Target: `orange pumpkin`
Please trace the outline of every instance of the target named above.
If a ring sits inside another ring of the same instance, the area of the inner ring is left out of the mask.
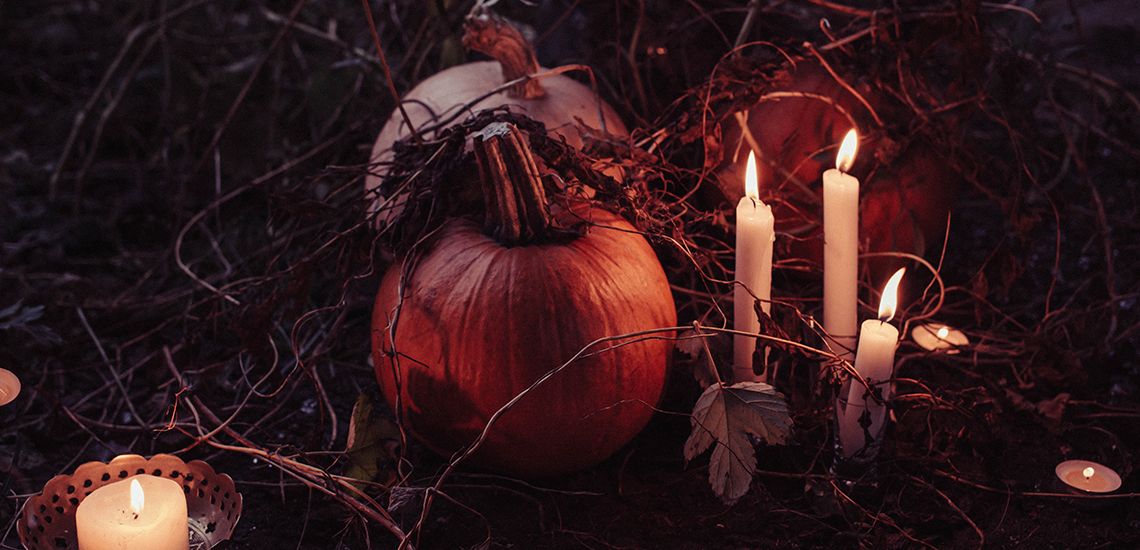
[[[612,107],[588,87],[564,75],[553,75],[528,81],[491,94],[507,82],[546,71],[537,62],[533,49],[517,29],[501,19],[488,15],[468,18],[464,40],[465,46],[493,57],[496,61],[481,61],[451,67],[426,79],[403,96],[404,108],[412,125],[419,131],[430,128],[425,137],[430,138],[438,131],[449,127],[476,111],[506,106],[544,124],[549,131],[577,148],[582,148],[580,124],[595,130],[602,129],[614,135],[627,135],[626,128]],[[391,160],[393,143],[411,133],[403,116],[398,109],[385,123],[372,149],[371,161],[380,165],[365,177],[366,195],[371,204],[370,213],[377,213],[377,223],[387,222],[402,210],[403,200],[399,195],[391,203],[377,193],[386,171],[383,164]]]
[[[620,217],[585,202],[571,202],[549,210],[526,139],[514,126],[495,122],[474,139],[488,212],[485,225],[466,219],[451,219],[436,233],[408,276],[398,263],[384,277],[374,306],[373,353],[382,392],[415,437],[444,456],[474,441],[494,413],[539,378],[563,364],[596,339],[676,325],[676,315],[670,289],[661,265],[645,239]],[[472,461],[487,468],[522,477],[542,477],[574,471],[601,462],[634,437],[649,420],[663,390],[671,344],[661,338],[602,343],[526,395],[497,421]],[[584,233],[567,235],[566,228],[587,223]]]

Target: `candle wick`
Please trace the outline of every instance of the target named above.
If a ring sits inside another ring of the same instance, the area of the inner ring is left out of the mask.
[[[749,198],[751,202],[754,209],[758,207],[757,203],[759,198],[749,195]]]

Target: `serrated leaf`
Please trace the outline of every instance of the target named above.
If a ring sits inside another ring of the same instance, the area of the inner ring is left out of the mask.
[[[21,300],[0,310],[0,331],[20,331],[31,337],[34,341],[42,345],[54,345],[63,341],[52,329],[36,322],[42,318],[44,311],[44,305],[24,307]]]
[[[691,359],[696,359],[704,357],[705,353],[705,345],[704,338],[692,330],[687,330],[680,333],[675,341],[674,348],[679,352]]]
[[[684,447],[684,456],[688,462],[715,444],[710,460],[709,481],[713,490],[725,503],[732,504],[747,492],[756,469],[756,456],[749,435],[761,438],[772,444],[781,444],[786,442],[791,430],[792,422],[784,398],[769,385],[757,382],[741,382],[729,386],[714,384],[705,389],[695,405],[691,418],[692,431]]]
[[[712,355],[708,348],[708,337],[701,335],[693,330],[688,330],[681,333],[675,343],[675,349],[693,361],[692,374],[698,383],[706,387],[719,381],[716,365],[713,361]]]

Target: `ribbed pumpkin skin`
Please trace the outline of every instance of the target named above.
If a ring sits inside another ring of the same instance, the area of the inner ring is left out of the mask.
[[[627,135],[627,129],[611,106],[599,97],[588,87],[566,76],[554,75],[540,80],[547,94],[537,98],[512,97],[504,91],[490,96],[473,106],[468,113],[460,113],[451,123],[463,122],[471,113],[500,106],[510,106],[512,111],[522,114],[543,123],[551,134],[565,139],[567,143],[579,149],[583,143],[578,129],[579,121],[590,128],[601,129],[603,119],[599,117],[599,104],[607,132],[621,136]],[[429,77],[403,96],[406,110],[414,126],[419,128],[436,120],[449,118],[456,113],[459,107],[502,85],[504,81],[499,63],[495,61],[479,61],[455,66]],[[373,163],[389,161],[392,157],[392,146],[398,139],[408,136],[409,132],[400,112],[396,110],[389,117],[374,143],[370,158]],[[365,176],[365,187],[369,197],[380,184],[387,168],[380,166]],[[383,212],[381,219],[387,220],[391,214]],[[384,199],[373,197],[374,204]]]
[[[568,242],[506,248],[484,234],[473,221],[451,220],[421,259],[404,295],[395,336],[400,368],[403,420],[413,435],[444,457],[473,441],[495,411],[545,373],[565,362],[596,338],[676,325],[676,313],[666,277],[650,246],[626,221],[602,210],[576,206],[578,213],[604,227],[591,227],[586,235]],[[537,388],[497,421],[472,462],[489,469],[526,478],[546,477],[575,471],[601,462],[633,438],[647,423],[663,391],[671,341],[652,338],[582,358]],[[380,387],[391,406],[396,406],[395,364],[391,359],[390,319],[398,303],[399,263],[383,277],[373,316],[373,351]],[[612,342],[592,348],[595,352],[616,344]]]

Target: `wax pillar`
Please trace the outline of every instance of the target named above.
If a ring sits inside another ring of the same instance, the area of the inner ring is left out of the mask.
[[[188,550],[189,539],[187,503],[181,484],[169,479],[144,474],[106,485],[94,491],[81,502],[76,512],[76,529],[80,550]]]
[[[858,284],[859,214],[859,180],[846,173],[854,161],[857,139],[855,131],[851,130],[845,138],[837,156],[836,168],[827,170],[823,175],[824,277],[824,304],[823,327],[834,339],[829,343],[837,354],[849,360],[854,349],[858,314],[857,290]]]
[[[879,310],[879,319],[867,320],[861,326],[854,366],[854,370],[867,382],[866,386],[853,376],[845,386],[846,392],[837,404],[837,417],[842,454],[848,458],[854,456],[866,447],[880,442],[887,415],[886,403],[891,397],[891,379],[893,375],[895,352],[899,338],[899,330],[889,323],[896,310],[898,287],[906,268],[896,272],[885,286]]]
[[[865,447],[869,438],[873,441],[880,438],[886,416],[885,402],[890,399],[895,350],[899,337],[899,331],[890,324],[876,319],[864,321],[860,331],[854,368],[867,382],[871,390],[856,379],[851,379],[847,385],[846,408],[841,418],[840,431],[842,449],[845,457],[850,457]],[[871,394],[872,390],[878,397]]]
[[[745,182],[746,192],[736,208],[736,248],[734,297],[734,330],[752,333],[759,332],[759,320],[754,308],[756,299],[761,300],[761,308],[766,313],[770,312],[772,263],[772,253],[775,236],[774,229],[774,218],[770,207],[759,200],[755,155],[750,151],[746,172]],[[756,376],[752,368],[752,360],[757,344],[757,338],[737,334],[734,338],[733,372],[735,382],[750,381],[760,381],[761,377]]]

